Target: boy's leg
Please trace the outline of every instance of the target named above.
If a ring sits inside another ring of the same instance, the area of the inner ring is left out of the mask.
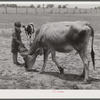
[[[13,53],[13,63],[17,65],[21,65],[17,60],[18,55],[18,51],[17,53]]]
[[[13,58],[13,63],[17,65],[17,59],[18,53],[14,53],[12,54]]]

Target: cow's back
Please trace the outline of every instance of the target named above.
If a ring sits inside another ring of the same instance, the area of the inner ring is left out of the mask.
[[[83,33],[81,31],[82,31],[84,27],[88,24],[89,24],[89,23],[85,21],[81,21],[69,22],[63,21],[65,22],[59,22],[49,23],[45,24],[40,27],[38,37],[37,36],[39,42],[41,43],[45,46],[48,46],[49,48],[56,49],[56,51],[59,50],[57,51],[61,51],[63,52],[68,50],[66,49],[71,49],[73,48],[72,45],[79,42],[80,43],[82,38],[83,41],[85,37],[85,35],[84,37],[85,33]],[[82,33],[80,34],[80,32]]]
[[[61,38],[68,37],[66,36],[72,35],[76,32],[77,33],[79,33],[86,24],[88,24],[88,22],[84,21],[80,21],[70,22],[62,21],[64,22],[59,22],[49,23],[42,25],[39,29],[39,33],[38,40],[39,40],[44,37],[44,38],[49,39],[53,40],[51,41],[58,39],[59,40]]]

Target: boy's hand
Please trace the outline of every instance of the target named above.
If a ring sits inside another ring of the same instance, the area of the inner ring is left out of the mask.
[[[24,46],[24,44],[22,43],[19,44],[22,46]]]

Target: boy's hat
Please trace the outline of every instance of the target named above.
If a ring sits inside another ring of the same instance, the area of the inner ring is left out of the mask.
[[[17,27],[21,27],[21,23],[18,21],[17,21],[13,24]]]

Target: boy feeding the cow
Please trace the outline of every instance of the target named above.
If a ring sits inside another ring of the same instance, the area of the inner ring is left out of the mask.
[[[14,64],[19,66],[24,64],[20,64],[17,59],[18,55],[18,52],[20,52],[19,48],[20,46],[23,47],[25,45],[22,43],[21,36],[21,28],[20,30],[21,26],[21,23],[18,21],[14,23],[14,28],[13,32],[12,37],[11,49],[13,61]]]

